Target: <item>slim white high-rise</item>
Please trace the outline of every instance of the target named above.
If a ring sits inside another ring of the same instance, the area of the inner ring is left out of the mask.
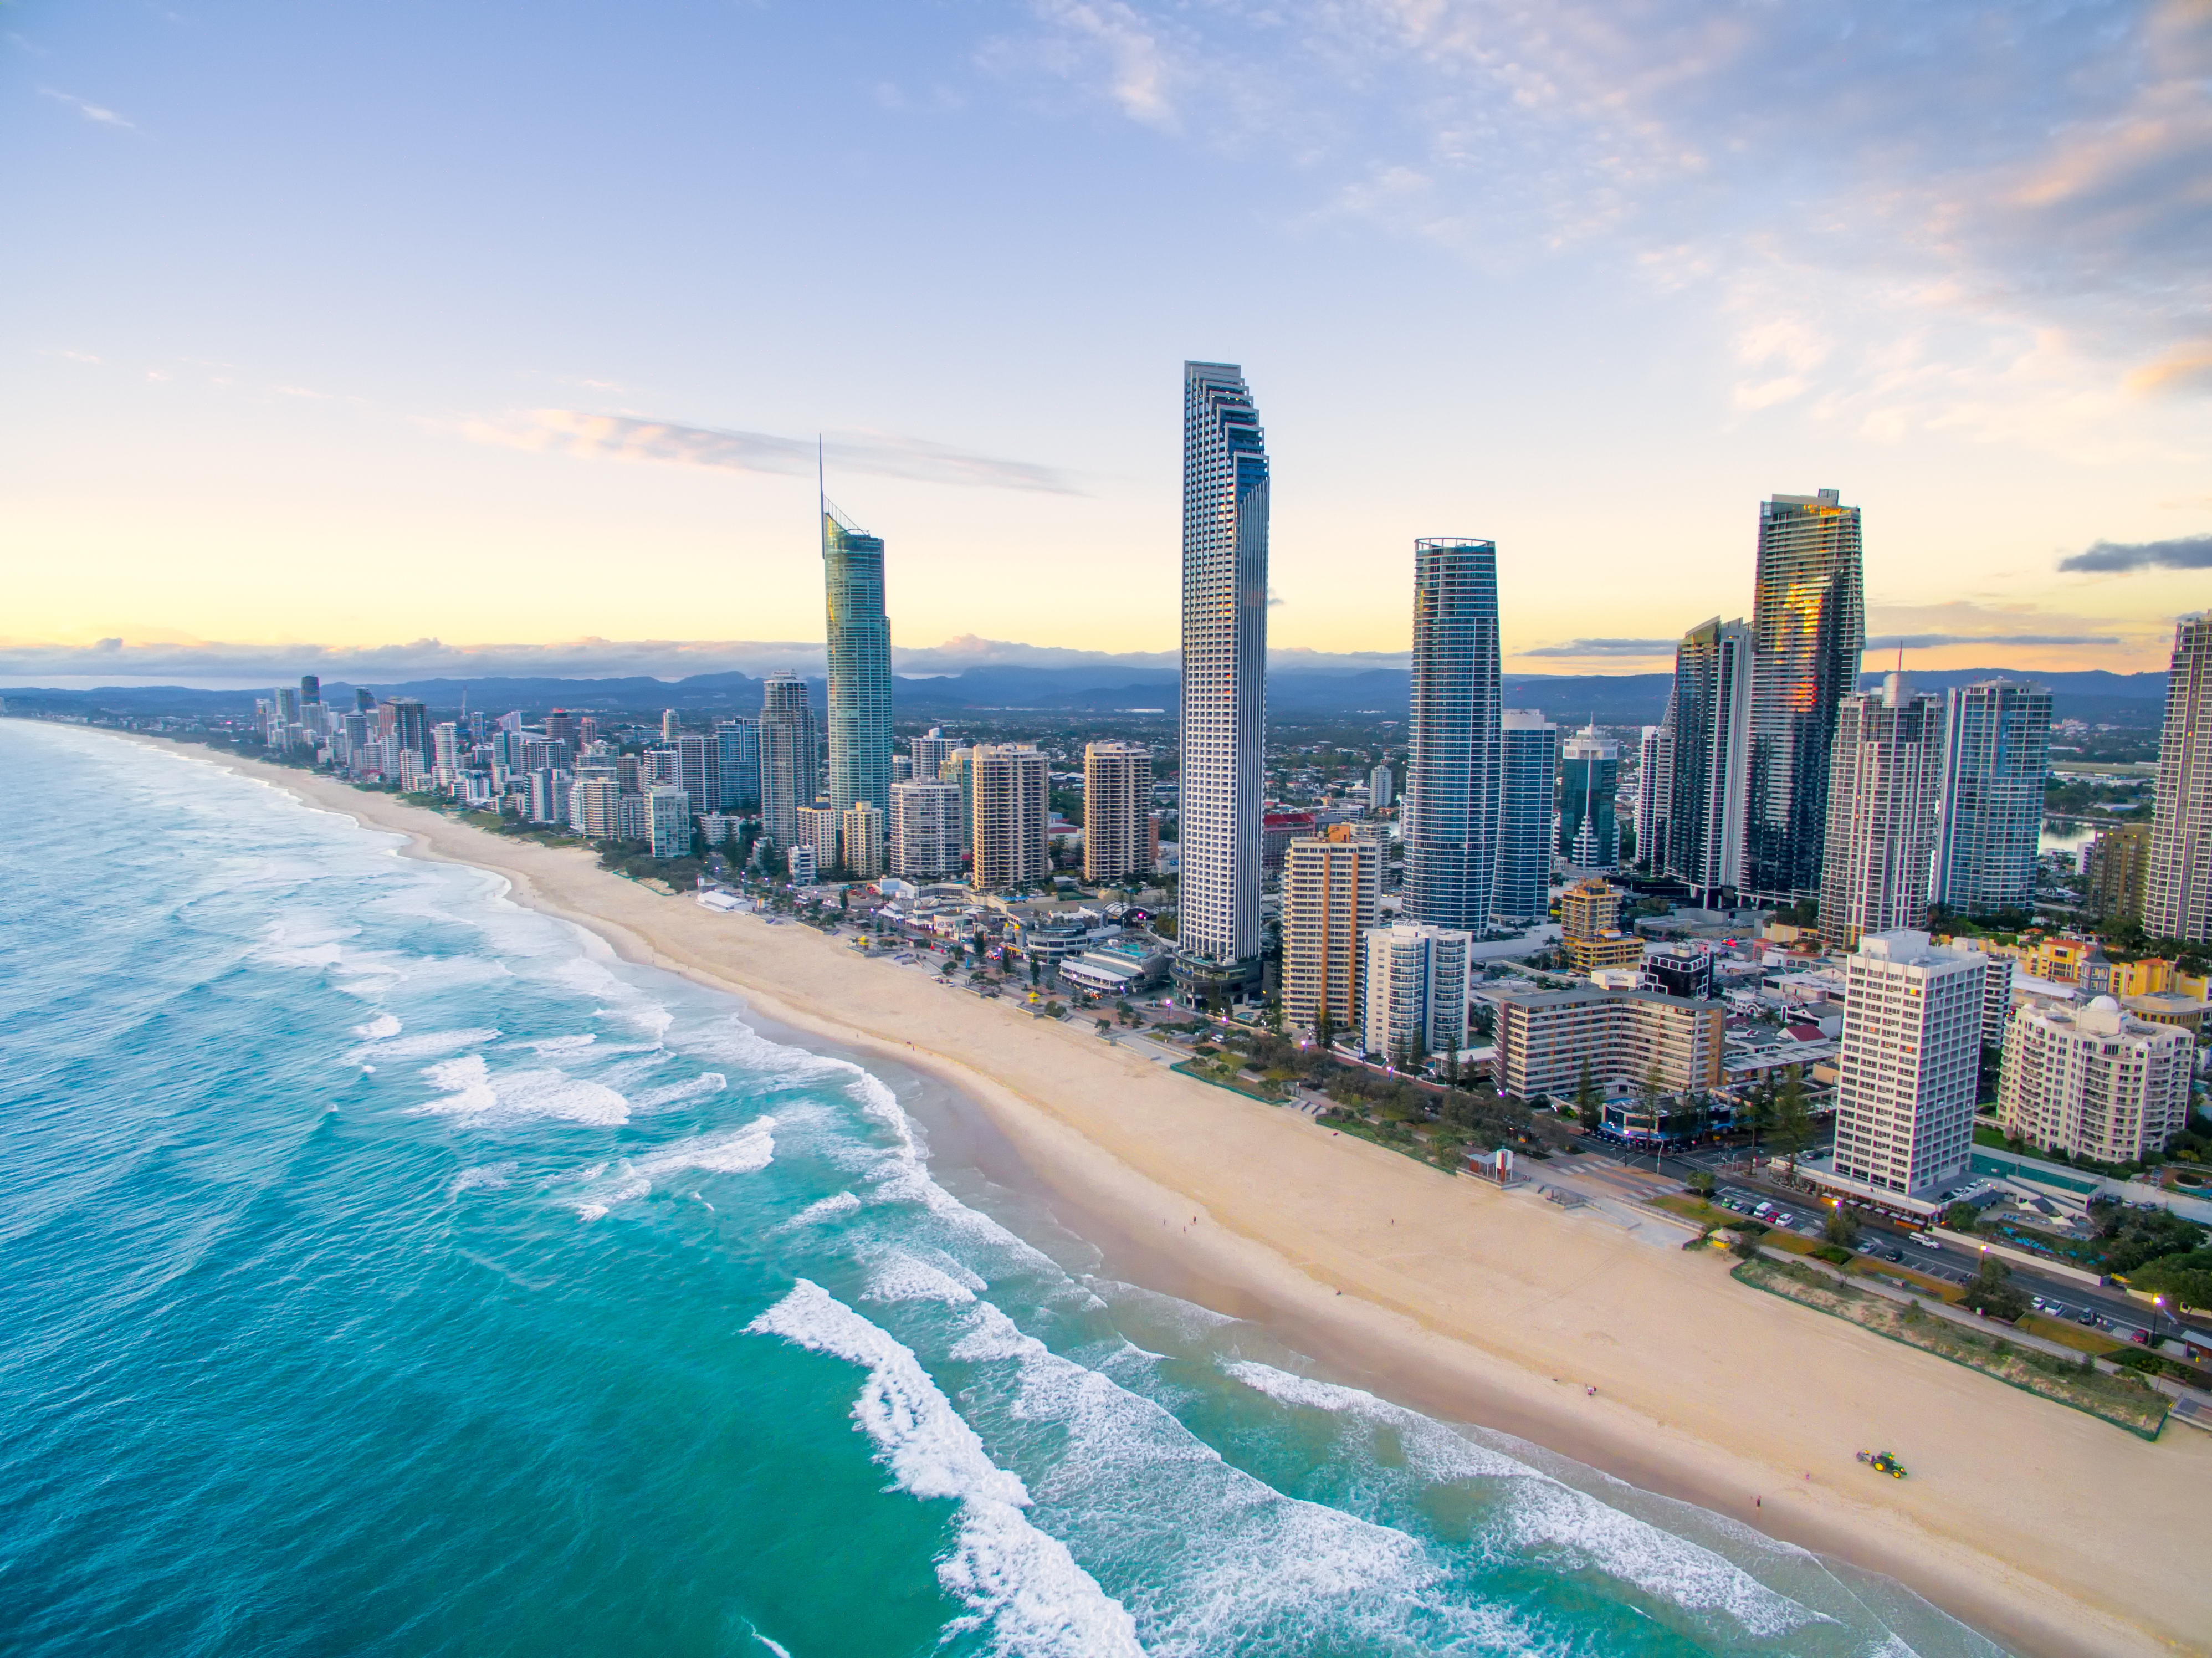
[[[911,882],[937,881],[958,872],[960,863],[960,791],[954,784],[933,778],[912,780],[892,784],[889,835],[890,873]]]
[[[1110,742],[1087,744],[1085,756],[1084,865],[1085,879],[1096,883],[1117,883],[1149,872],[1153,861],[1149,845],[1149,811],[1152,779],[1152,750],[1139,744]]]
[[[1862,935],[1923,925],[1936,821],[1944,705],[1934,695],[1911,695],[1903,674],[1892,673],[1881,693],[1856,693],[1839,699],[1828,772],[1828,818],[1818,916],[1823,941],[1832,950],[1850,950]]]
[[[1981,953],[1935,948],[1925,932],[1900,929],[1863,936],[1847,963],[1845,1005],[1841,1033],[1833,1167],[1838,1175],[1875,1189],[1916,1196],[1966,1173],[1969,1163],[1984,1018],[1984,974],[1991,958]]]
[[[1256,995],[1261,981],[1261,913],[1269,465],[1255,404],[1237,364],[1185,362],[1180,792],[1181,885],[1176,979],[1187,995]]]
[[[1488,925],[1497,863],[1503,756],[1499,622],[1495,543],[1457,538],[1421,538],[1415,542],[1414,603],[1410,660],[1409,754],[1405,800],[1401,816],[1405,855],[1405,914],[1422,923],[1478,932]]]

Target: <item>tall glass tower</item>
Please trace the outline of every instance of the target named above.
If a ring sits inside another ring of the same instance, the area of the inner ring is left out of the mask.
[[[872,803],[888,821],[892,758],[890,643],[885,605],[884,543],[848,525],[825,501],[821,523],[827,604],[828,691],[828,794],[830,808],[840,814],[858,803]]]
[[[1841,506],[1834,489],[1809,496],[1778,495],[1761,504],[1753,623],[1753,647],[1744,889],[1752,896],[1785,903],[1819,896],[1826,824],[1829,762],[1841,699],[1856,692],[1864,635],[1860,509]]]
[[[1255,994],[1261,981],[1261,915],[1269,466],[1256,408],[1237,364],[1185,362],[1180,793],[1181,879],[1176,978],[1188,994]]]
[[[1617,813],[1620,763],[1618,742],[1601,737],[1594,722],[1565,740],[1561,758],[1557,851],[1571,866],[1586,871],[1610,871],[1618,864],[1619,840]]]
[[[2212,610],[2179,618],[2170,669],[2142,920],[2143,931],[2154,938],[2201,941],[2212,938]]]
[[[2006,908],[2033,909],[2035,867],[2048,759],[2051,695],[2046,689],[2013,681],[1995,679],[1950,688],[1942,752],[1939,823],[1929,898],[1956,913],[1976,916]]]
[[[780,851],[799,844],[799,811],[815,804],[818,779],[818,738],[805,680],[794,673],[776,672],[764,679],[757,739],[757,769],[763,832]]]
[[[1494,542],[1426,537],[1415,542],[1414,606],[1410,665],[1409,768],[1401,820],[1405,860],[1404,914],[1412,921],[1480,932],[1488,925],[1495,860],[1502,761],[1499,625]]]
[[[1505,709],[1500,718],[1499,809],[1496,833],[1496,865],[1492,881],[1490,920],[1499,927],[1525,927],[1542,920],[1548,910],[1553,836],[1555,786],[1560,751],[1559,728],[1536,710]]]
[[[1740,620],[1723,623],[1716,616],[1687,631],[1679,645],[1670,708],[1668,810],[1664,871],[1688,884],[1699,902],[1709,907],[1722,892],[1742,884],[1751,688],[1754,679],[1751,630]]]

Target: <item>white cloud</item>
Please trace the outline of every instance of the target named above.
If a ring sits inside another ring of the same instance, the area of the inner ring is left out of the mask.
[[[806,475],[817,470],[817,440],[693,426],[620,414],[599,414],[562,409],[539,409],[493,419],[469,419],[453,428],[472,441],[580,456],[658,461],[726,471],[786,475]],[[1064,475],[1043,465],[981,456],[922,440],[883,434],[854,434],[829,438],[820,451],[832,474],[857,472],[950,484],[1066,494],[1081,494]]]
[[[52,88],[40,88],[41,94],[74,108],[88,121],[136,131],[135,124],[115,111],[88,101],[66,92]]]

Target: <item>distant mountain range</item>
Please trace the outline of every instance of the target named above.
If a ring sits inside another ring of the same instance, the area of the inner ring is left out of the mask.
[[[1087,666],[985,665],[936,677],[894,676],[894,711],[903,720],[949,719],[986,709],[1109,713],[1176,708],[1179,677],[1173,670],[1106,662]],[[599,679],[552,677],[435,678],[375,685],[379,696],[411,695],[443,712],[467,706],[491,714],[520,708],[535,714],[555,706],[577,711],[651,714],[669,708],[688,715],[748,712],[760,707],[761,678],[725,671],[668,682],[644,676]],[[1669,674],[1507,675],[1503,684],[1506,706],[1538,708],[1564,726],[1656,724],[1664,712]],[[1268,677],[1269,711],[1281,718],[1370,715],[1402,721],[1406,718],[1410,674],[1401,667],[1346,672],[1279,667]],[[234,714],[251,711],[257,692],[154,686],[77,690],[11,689],[3,694],[10,708],[84,714]],[[2013,675],[2051,688],[2057,718],[2139,728],[2156,727],[2163,719],[2166,674],[2090,671]],[[1911,674],[1914,685],[1929,690],[2004,674],[1998,669],[1967,669]],[[331,680],[324,685],[328,701],[351,701],[351,686]],[[1878,685],[1880,674],[1869,673],[1863,683]],[[823,680],[811,679],[819,702]]]

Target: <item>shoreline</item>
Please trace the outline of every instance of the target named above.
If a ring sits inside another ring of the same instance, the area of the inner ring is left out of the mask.
[[[1286,1111],[1209,1087],[1091,1034],[937,985],[929,975],[859,956],[809,929],[714,912],[607,873],[583,850],[514,841],[343,782],[197,746],[134,738],[283,790],[307,805],[405,838],[405,854],[480,869],[506,881],[514,901],[585,928],[623,957],[729,993],[791,1030],[922,1073],[975,1113],[1070,1230],[1098,1249],[1116,1277],[1257,1323],[1332,1376],[1444,1420],[1479,1422],[1635,1485],[1897,1580],[1981,1633],[2021,1654],[2207,1652],[2212,1590],[2199,1561],[2212,1440],[2172,1427],[2154,1444],[1730,1281],[1724,1262],[1632,1240],[1603,1220],[1448,1175]],[[1895,1448],[1916,1472],[1910,1483],[1869,1480],[1851,1455],[1866,1444]]]

